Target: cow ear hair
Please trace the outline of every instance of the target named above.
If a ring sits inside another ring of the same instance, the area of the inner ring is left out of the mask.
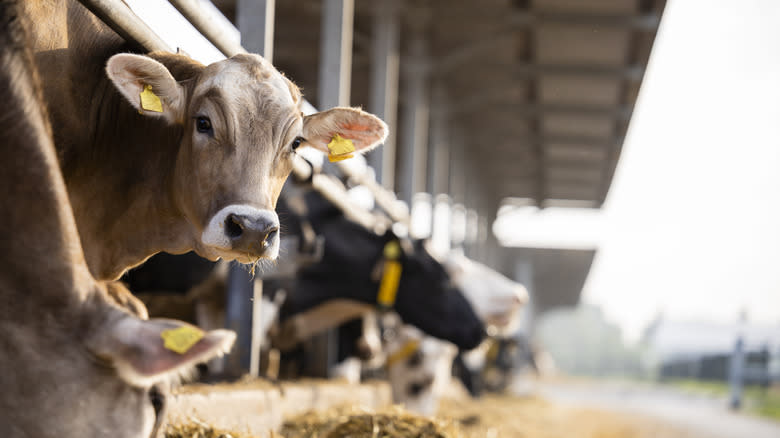
[[[111,57],[107,62],[106,71],[109,78],[121,94],[143,115],[155,117],[162,117],[172,124],[181,121],[184,110],[184,89],[175,79],[167,68],[161,63],[147,56],[131,54],[118,54]],[[155,105],[142,105],[141,94],[147,87],[151,87],[150,91],[158,99],[161,106],[160,111],[154,109]]]
[[[196,327],[178,320],[162,319],[142,320],[123,312],[118,318],[104,324],[87,343],[88,349],[99,358],[108,362],[113,366],[121,378],[131,385],[139,387],[148,387],[173,375],[187,374],[197,364],[227,353],[235,340],[235,333],[228,330],[216,330],[205,332]],[[184,348],[173,348],[167,343],[165,334],[173,330],[188,333],[198,333],[203,336],[190,345],[185,343]]]
[[[388,135],[388,127],[383,121],[374,115],[363,111],[359,108],[338,107],[325,111],[320,112],[305,117],[303,127],[303,137],[306,141],[306,144],[326,153],[330,152],[327,146],[336,134],[345,139],[351,140],[357,153],[364,153],[383,143]]]

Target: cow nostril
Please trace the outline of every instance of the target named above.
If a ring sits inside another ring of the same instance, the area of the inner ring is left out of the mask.
[[[273,235],[279,231],[279,227],[274,226],[267,229],[262,240],[263,243],[267,243],[268,239],[273,236]]]
[[[234,239],[241,236],[243,233],[243,227],[239,218],[232,214],[226,218],[225,223],[225,232],[227,236]]]

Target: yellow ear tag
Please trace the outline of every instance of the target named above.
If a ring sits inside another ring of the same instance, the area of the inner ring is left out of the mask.
[[[328,157],[330,162],[335,162],[344,160],[353,157],[352,151],[353,153],[355,150],[352,140],[342,138],[339,134],[335,134],[330,142],[327,146],[329,150],[329,155]]]
[[[155,112],[162,113],[163,110],[160,98],[152,91],[152,85],[145,85],[143,90],[140,94],[141,104],[141,108],[145,110]]]
[[[397,241],[390,241],[384,246],[383,254],[385,258],[382,277],[380,281],[379,290],[377,296],[377,302],[380,306],[388,308],[392,307],[395,303],[401,277],[402,273],[402,266],[400,261],[398,260],[401,254],[401,250]]]
[[[161,333],[161,338],[163,339],[165,348],[180,354],[183,354],[190,350],[196,343],[204,337],[204,332],[196,327],[188,326],[182,326],[177,328],[166,330]]]

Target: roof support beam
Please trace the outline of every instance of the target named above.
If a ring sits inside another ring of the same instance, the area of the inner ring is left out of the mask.
[[[484,113],[485,107],[489,107],[503,111],[508,111],[520,117],[530,117],[534,118],[546,115],[583,116],[594,117],[608,117],[623,121],[629,121],[632,109],[625,105],[608,106],[604,105],[560,104],[551,104],[507,101],[508,100],[494,100],[489,97],[485,99],[475,99],[470,102],[462,102],[452,105],[448,111],[448,116],[454,118],[466,116],[473,117],[475,112]]]
[[[503,19],[503,23],[497,22],[495,27],[496,31],[486,35],[482,38],[449,51],[448,55],[437,59],[433,64],[437,66],[437,73],[459,67],[477,57],[493,53],[497,38],[509,37],[519,30],[528,29],[538,25],[549,24],[559,24],[589,26],[597,29],[612,28],[625,29],[646,32],[655,32],[660,22],[660,17],[654,13],[649,13],[641,15],[604,15],[551,13],[522,11]]]
[[[582,76],[638,82],[642,80],[645,69],[639,65],[617,66],[603,66],[588,64],[573,65],[555,64],[533,64],[525,62],[509,62],[491,57],[486,57],[484,61],[480,59],[479,67],[498,71],[507,75],[507,84],[514,80],[542,76]],[[446,65],[437,66],[433,71],[434,75],[442,76],[453,71],[454,67],[450,68]],[[457,72],[463,72],[462,67]],[[497,85],[493,83],[484,85]],[[498,87],[506,85],[502,83]]]

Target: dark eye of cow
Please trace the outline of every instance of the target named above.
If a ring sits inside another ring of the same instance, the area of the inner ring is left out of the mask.
[[[300,137],[296,137],[291,144],[291,146],[292,150],[296,150],[305,140],[304,138]]]
[[[209,118],[204,116],[198,116],[196,119],[196,128],[199,133],[205,133],[209,134],[213,132],[211,122]]]

